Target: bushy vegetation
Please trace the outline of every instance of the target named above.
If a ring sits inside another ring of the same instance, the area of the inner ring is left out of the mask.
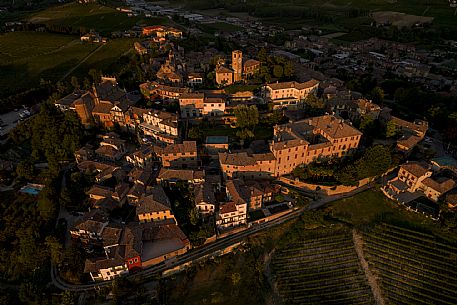
[[[393,166],[393,161],[391,151],[389,147],[380,145],[376,145],[376,146],[368,148],[362,155],[355,159],[343,160],[332,160],[312,163],[306,166],[300,166],[294,169],[292,176],[297,177],[305,181],[329,183],[335,184],[340,183],[346,185],[351,185],[355,184],[360,180],[369,177],[373,177],[381,175]]]
[[[210,217],[208,219],[201,217],[195,205],[194,195],[187,183],[178,183],[165,189],[167,194],[171,201],[174,213],[177,220],[184,232],[189,238],[193,246],[201,246],[207,238],[213,236],[215,233],[214,219]]]
[[[19,290],[19,301],[10,303],[43,304],[51,304],[52,300],[48,298],[44,292],[48,292],[46,285],[49,279],[51,261],[58,265],[65,263],[64,272],[66,278],[72,281],[79,281],[83,256],[75,249],[63,250],[62,242],[67,229],[65,222],[55,223],[59,211],[62,161],[73,159],[73,152],[79,146],[84,135],[82,126],[76,114],[72,112],[62,113],[53,104],[43,103],[40,113],[20,124],[12,133],[12,138],[15,144],[29,151],[29,158],[21,162],[17,169],[18,178],[35,182],[39,181],[45,185],[44,189],[35,197],[28,195],[2,192],[1,200],[2,210],[0,221],[0,242],[2,251],[0,267],[2,281],[16,283]],[[48,163],[48,168],[40,171],[33,166],[36,162],[44,162]]]

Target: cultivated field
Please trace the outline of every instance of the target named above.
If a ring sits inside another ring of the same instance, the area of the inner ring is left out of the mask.
[[[52,7],[32,15],[28,18],[30,22],[64,26],[68,26],[78,30],[81,26],[87,30],[94,29],[106,35],[113,31],[130,30],[134,25],[141,24],[154,24],[167,22],[167,18],[151,18],[147,19],[138,17],[128,17],[126,13],[122,13],[111,7],[104,6],[97,4],[80,4],[76,2],[72,2],[59,6]]]
[[[427,17],[407,14],[403,13],[388,11],[379,11],[372,14],[373,19],[379,24],[390,24],[399,27],[409,27],[413,26],[417,23],[424,24],[428,23],[432,23],[434,17]]]
[[[132,48],[133,40],[129,39],[122,39],[110,41],[104,45],[88,43],[82,43],[77,36],[35,32],[12,32],[0,36],[0,96],[4,96],[37,86],[41,79],[55,81],[59,80],[76,66],[80,64],[72,74],[80,77],[87,76],[88,70],[94,68],[109,73],[109,67],[125,52]],[[94,52],[100,45],[101,48]]]
[[[334,32],[343,31],[350,31],[362,25],[369,25],[373,20],[370,16],[371,13],[379,11],[390,11],[394,13],[402,13],[419,17],[432,17],[434,25],[457,26],[457,17],[454,13],[454,9],[450,8],[447,0],[330,0],[326,1],[314,0],[287,0],[276,2],[265,0],[256,1],[253,16],[268,23],[274,24],[278,24],[288,29],[300,28],[305,24],[315,27],[317,26],[325,31],[328,26],[334,27]],[[214,8],[214,1],[204,0],[195,0],[186,2],[194,9],[210,8]],[[404,24],[411,24],[410,17],[403,17],[403,21],[408,21]],[[229,10],[233,1],[228,1],[226,6]],[[232,10],[237,11],[237,5],[234,5]],[[213,10],[208,10],[214,15]]]
[[[286,303],[301,304],[373,304],[374,300],[369,286],[357,256],[350,233],[344,232],[318,238],[309,238],[293,244],[275,254],[272,261],[272,267],[276,278],[275,282],[279,293]]]
[[[16,92],[24,89],[28,89],[38,84],[40,79],[49,80],[56,80],[61,77],[76,64],[97,48],[96,44],[82,44],[77,37],[73,36],[33,32],[12,32],[0,36],[0,80],[0,90],[4,96],[12,87]]]
[[[457,304],[457,284],[455,280],[457,276],[457,247],[437,240],[434,236],[390,225],[384,224],[378,226],[371,232],[364,234],[365,246],[365,255],[373,271],[378,277],[384,296],[390,304],[399,304],[403,305],[410,304],[418,305],[432,304],[439,305],[443,304],[453,305]]]

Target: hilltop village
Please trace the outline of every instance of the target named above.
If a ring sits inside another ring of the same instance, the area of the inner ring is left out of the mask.
[[[115,78],[102,76],[89,90],[77,90],[54,103],[62,112],[75,111],[85,128],[104,131],[75,152],[78,172],[93,176],[94,183],[86,190],[88,211],[69,221],[71,238],[90,253],[83,270],[94,281],[110,280],[122,274],[131,273],[170,260],[190,250],[253,225],[280,217],[306,205],[308,199],[291,190],[299,186],[313,195],[315,200],[334,194],[344,193],[365,185],[400,164],[399,177],[392,177],[382,187],[384,194],[411,209],[434,219],[439,217],[440,209],[436,202],[444,200],[455,208],[455,195],[447,195],[455,186],[456,168],[452,158],[440,157],[426,162],[407,161],[423,143],[431,144],[432,140],[426,136],[429,123],[420,119],[409,121],[393,116],[390,109],[346,88],[336,79],[298,79],[291,76],[287,80],[265,83],[252,89],[251,82],[261,73],[263,62],[253,54],[234,49],[230,54],[218,54],[211,66],[205,54],[184,55],[168,38],[182,39],[182,32],[168,27],[156,26],[142,29],[144,36],[151,38],[133,46],[139,55],[148,54],[151,45],[159,46],[163,55],[150,64],[156,72],[156,79],[139,85],[139,94],[123,91]],[[309,178],[314,175],[329,178],[330,174],[318,174],[330,167],[340,167],[342,173],[334,175],[343,190],[323,186]],[[351,172],[346,165],[363,163],[367,173]],[[200,66],[213,67],[209,74],[195,68]],[[213,89],[208,86],[208,75],[212,75]],[[284,72],[292,63],[285,59]],[[393,148],[385,151],[383,144]],[[261,129],[272,130],[264,134]]]
[[[74,150],[74,162],[63,163],[63,185],[69,205],[59,208],[59,218],[66,221],[67,248],[71,245],[85,250],[84,273],[87,281],[106,281],[176,260],[191,249],[203,248],[217,240],[281,218],[295,211],[322,205],[327,200],[369,188],[376,187],[404,208],[435,220],[442,219],[442,210],[453,211],[457,206],[456,187],[457,163],[453,157],[454,146],[444,144],[443,134],[431,130],[423,116],[411,117],[390,108],[381,88],[377,86],[364,93],[363,71],[372,70],[374,84],[388,69],[415,83],[424,83],[434,90],[456,87],[445,78],[438,79],[428,72],[430,66],[402,57],[412,46],[373,39],[334,51],[333,46],[323,38],[296,36],[280,48],[254,47],[256,35],[243,34],[228,36],[227,40],[238,41],[241,48],[222,51],[213,44],[200,48],[184,49],[190,43],[184,32],[171,26],[156,25],[139,28],[133,47],[140,69],[151,76],[128,92],[113,75],[96,75],[88,86],[76,86],[70,94],[53,99],[53,110],[66,119],[75,113],[85,135]],[[35,197],[48,188],[30,179],[19,191]],[[95,32],[80,37],[86,43],[103,43],[104,39]],[[342,81],[346,68],[354,72],[360,83]],[[288,51],[306,50],[309,61]],[[24,178],[30,169],[22,164],[19,170]],[[2,159],[4,169],[15,167]],[[387,50],[388,56],[375,52],[380,48]],[[63,134],[62,143],[66,145],[71,141]],[[397,97],[410,100],[408,92]],[[28,110],[23,110],[24,119],[32,114]],[[21,138],[13,131],[13,138]]]

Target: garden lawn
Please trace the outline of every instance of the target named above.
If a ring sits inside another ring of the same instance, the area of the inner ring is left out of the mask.
[[[333,216],[337,218],[345,221],[354,225],[362,225],[372,223],[381,220],[388,220],[409,222],[419,225],[429,226],[433,225],[433,221],[413,212],[406,211],[402,206],[384,196],[384,195],[381,191],[367,190],[352,197],[343,199],[333,202],[330,206],[330,208],[333,212]]]

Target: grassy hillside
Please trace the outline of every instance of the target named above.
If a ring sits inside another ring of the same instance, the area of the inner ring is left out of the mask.
[[[73,36],[62,35],[46,33],[28,32],[13,32],[0,36],[0,68],[2,72],[0,75],[0,91],[3,93],[8,92],[10,88],[14,88],[15,92],[30,88],[39,83],[40,78],[47,80],[56,80],[63,75],[76,64],[98,47],[94,44],[82,44],[77,37]]]
[[[110,65],[133,46],[133,39],[122,39],[110,41],[104,45],[88,43],[81,43],[79,37],[59,34],[32,32],[12,32],[0,36],[0,78],[0,91],[3,96],[33,87],[39,84],[40,79],[57,81],[78,64],[82,64],[71,74],[79,77],[86,76],[89,69],[94,68],[108,72]],[[101,48],[94,52],[99,47]]]

